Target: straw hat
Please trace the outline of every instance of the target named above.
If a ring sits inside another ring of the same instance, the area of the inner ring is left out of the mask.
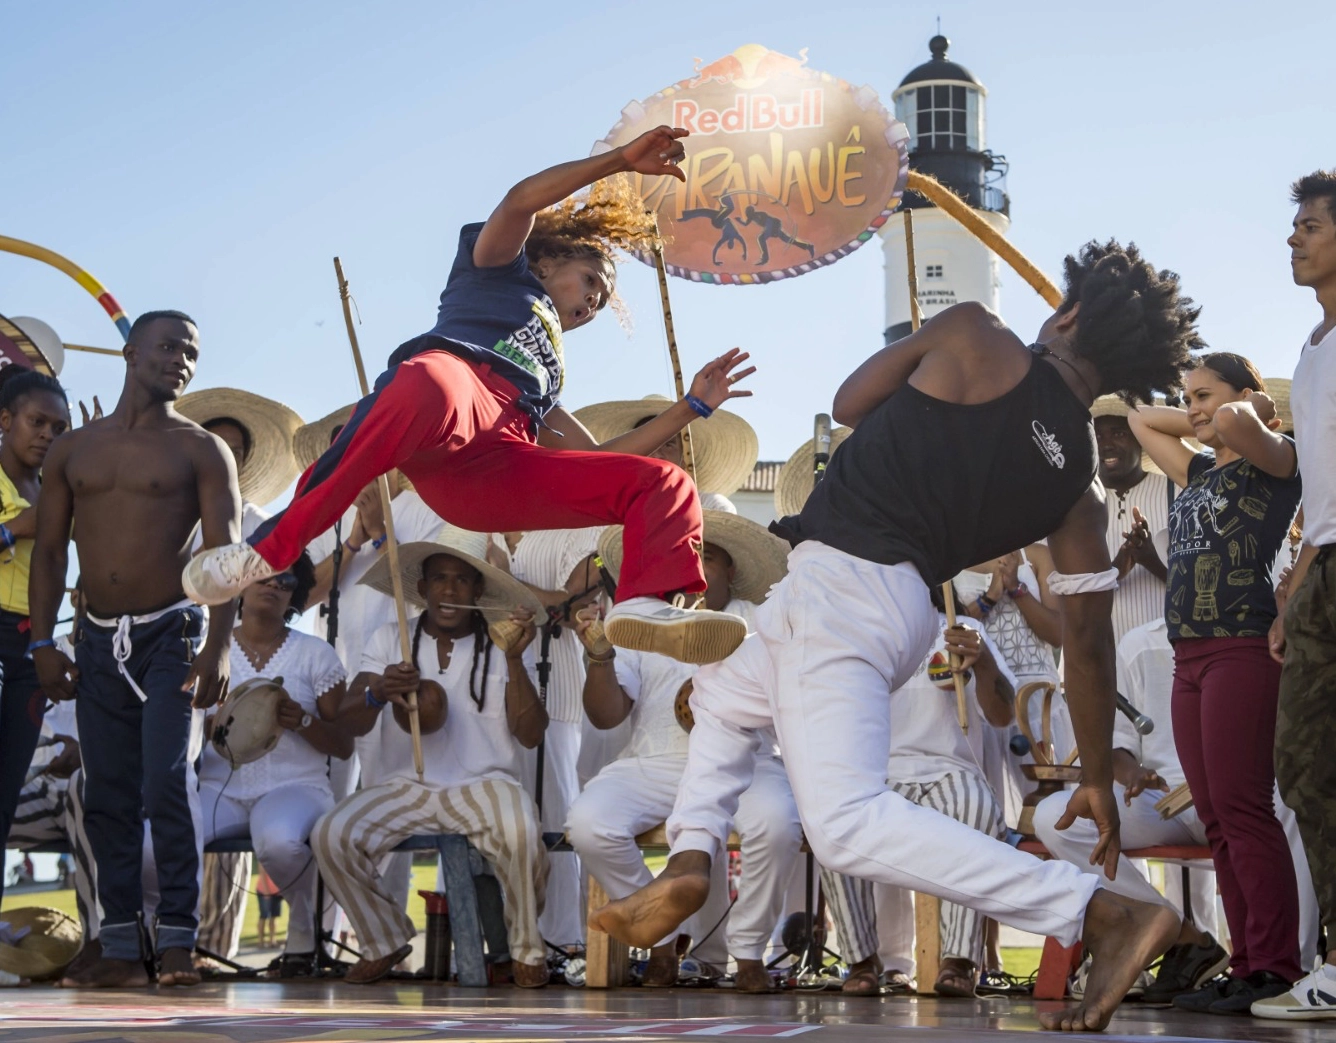
[[[758,524],[742,516],[720,511],[705,510],[703,540],[724,549],[734,561],[735,573],[730,589],[731,596],[758,604],[764,601],[771,587],[782,579],[787,570],[788,545]],[[609,526],[599,537],[599,553],[613,576],[619,576],[623,555],[623,530],[621,526]]]
[[[1117,395],[1105,395],[1096,399],[1089,409],[1092,419],[1109,416],[1127,418],[1130,412],[1128,405]],[[1144,471],[1157,474],[1163,473],[1143,448],[1141,456],[1141,464]],[[1159,405],[1164,404],[1162,399],[1157,398],[1154,404]]]
[[[211,388],[184,395],[176,404],[177,411],[195,423],[203,425],[223,419],[233,420],[248,431],[251,447],[245,462],[239,466],[239,482],[242,499],[258,505],[268,504],[280,495],[300,472],[292,451],[293,434],[302,426],[302,418],[286,405],[243,390],[228,388]]]
[[[1275,403],[1277,416],[1281,419],[1281,426],[1279,430],[1283,433],[1293,431],[1294,427],[1294,421],[1290,403],[1292,380],[1288,378],[1264,378],[1267,393]]]
[[[800,513],[813,487],[813,472],[815,456],[814,442],[810,439],[799,446],[780,470],[775,483],[774,503],[779,518]],[[852,428],[841,426],[831,430],[831,453],[847,439],[852,432]]]
[[[346,425],[353,413],[356,404],[350,404],[334,411],[319,420],[300,426],[292,436],[292,451],[298,467],[298,474],[304,473],[329,447],[335,430]],[[409,490],[413,488],[411,483],[400,471],[396,470],[391,473],[397,476],[400,490]]]
[[[28,932],[15,944],[0,943],[0,969],[35,981],[58,976],[78,954],[82,946],[82,931],[77,920],[62,911],[43,907],[24,907],[0,912],[0,922],[7,924],[12,933]]]
[[[64,347],[59,337],[50,326],[38,320],[26,317],[8,318],[0,314],[0,357],[9,357],[11,364],[18,364],[52,375],[58,375],[63,367]]]
[[[755,432],[746,421],[733,413],[718,408],[710,418],[693,420],[690,425],[697,489],[702,492],[713,492],[728,495],[736,491],[752,472],[759,454],[759,444]],[[603,442],[632,430],[641,420],[658,415],[673,404],[672,400],[657,394],[638,400],[611,401],[587,406],[575,411],[574,416],[589,429],[596,441]]]
[[[526,586],[507,572],[488,563],[486,557],[489,538],[487,534],[472,532],[446,523],[432,540],[404,544],[397,548],[406,600],[420,608],[425,608],[425,601],[417,590],[424,562],[432,556],[446,554],[459,558],[480,572],[484,581],[484,589],[476,605],[490,624],[507,621],[516,608],[529,608],[540,622],[545,618],[545,610],[536,595]],[[393,597],[393,588],[388,555],[383,555],[359,582]]]

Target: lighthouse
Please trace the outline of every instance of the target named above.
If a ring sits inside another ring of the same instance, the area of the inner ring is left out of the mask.
[[[892,95],[895,115],[909,130],[909,160],[911,169],[931,175],[962,197],[979,216],[1004,235],[1009,226],[1009,201],[1005,191],[1006,159],[986,149],[985,87],[970,71],[948,58],[949,39],[938,34],[929,41],[930,60],[909,71]],[[906,192],[903,207],[914,211],[913,221],[919,302],[925,320],[954,303],[977,300],[995,311],[999,308],[999,270],[997,257],[949,216],[915,193]],[[889,344],[911,333],[911,320],[903,217],[889,219],[880,231],[885,258],[886,304],[885,344]]]

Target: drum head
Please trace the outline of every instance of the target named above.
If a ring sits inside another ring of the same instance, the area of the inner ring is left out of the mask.
[[[258,760],[274,749],[282,736],[283,729],[277,719],[277,707],[286,694],[280,679],[257,678],[244,683],[231,691],[215,718],[211,739],[216,750],[234,768]]]

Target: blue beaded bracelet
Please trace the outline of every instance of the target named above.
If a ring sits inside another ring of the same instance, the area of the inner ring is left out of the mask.
[[[687,394],[684,399],[687,405],[701,417],[707,419],[711,416],[714,411],[712,407],[696,396],[692,394]]]
[[[374,695],[369,684],[366,689],[365,698],[365,706],[378,709],[383,708],[387,705],[387,701],[378,700]]]
[[[14,546],[16,542],[16,538],[7,525],[0,523],[0,549],[7,549]]]
[[[373,549],[378,550],[385,544],[388,538],[388,532],[380,537],[372,541],[372,545]]]

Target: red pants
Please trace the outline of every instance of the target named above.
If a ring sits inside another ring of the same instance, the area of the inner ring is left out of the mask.
[[[1297,884],[1287,840],[1275,813],[1273,748],[1281,667],[1270,658],[1265,638],[1201,638],[1176,641],[1172,710],[1174,737],[1179,757],[1210,846],[1233,949],[1232,973],[1241,976],[1266,969],[1292,982],[1300,977]]]
[[[278,569],[291,564],[311,540],[332,526],[367,484],[393,468],[401,469],[430,508],[455,526],[482,533],[624,524],[624,555],[618,585],[618,600],[681,591],[701,593],[706,586],[697,549],[702,537],[702,515],[695,486],[682,469],[668,462],[619,453],[555,450],[539,446],[530,436],[530,419],[514,405],[515,387],[489,370],[443,351],[431,351],[414,357],[381,375],[372,394],[363,399],[331,448],[303,474],[290,507],[259,528],[250,541],[264,559]]]

